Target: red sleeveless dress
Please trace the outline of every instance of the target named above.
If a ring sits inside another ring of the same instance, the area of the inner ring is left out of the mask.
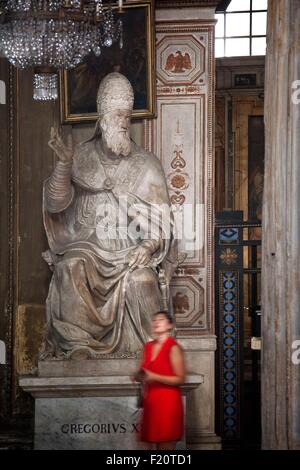
[[[143,407],[143,412],[141,422],[141,430],[140,437],[142,441],[151,442],[163,442],[180,440],[183,433],[183,407],[181,391],[179,386],[167,385],[157,382],[145,384]],[[145,344],[144,349],[144,360],[141,367],[158,374],[171,376],[175,375],[173,371],[170,359],[170,351],[173,345],[177,345],[177,343],[172,337],[168,337],[164,342],[156,357],[152,361],[152,349],[156,341],[151,341]]]

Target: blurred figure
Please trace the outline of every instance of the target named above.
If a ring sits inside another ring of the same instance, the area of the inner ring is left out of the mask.
[[[183,432],[183,408],[182,397],[180,386],[185,382],[185,371],[183,350],[174,339],[171,335],[172,330],[174,326],[173,320],[169,313],[161,310],[153,315],[152,324],[153,335],[156,339],[145,344],[140,368],[134,376],[135,380],[143,383],[144,388],[143,405],[143,411],[141,423],[141,433],[140,438],[142,441],[155,444],[158,450],[175,450],[177,441],[181,439]]]

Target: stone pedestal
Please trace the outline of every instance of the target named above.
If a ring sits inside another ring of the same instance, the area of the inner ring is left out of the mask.
[[[38,376],[20,376],[19,383],[22,389],[32,394],[35,399],[35,449],[72,450],[80,449],[111,450],[134,450],[146,448],[145,444],[138,440],[139,423],[140,413],[136,406],[137,385],[130,380],[130,375],[136,368],[137,362],[133,359],[117,360],[58,361],[40,362],[38,370]],[[183,389],[185,400],[189,391],[198,387],[203,381],[203,375],[197,375],[189,374]],[[185,439],[178,444],[178,448],[185,448]]]

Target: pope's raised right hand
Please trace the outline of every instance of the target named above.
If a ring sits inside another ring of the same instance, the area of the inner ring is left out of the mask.
[[[73,150],[72,145],[66,146],[60,136],[58,132],[58,130],[53,127],[51,127],[50,135],[50,139],[48,143],[49,147],[55,152],[60,162],[67,163],[72,162],[73,156]]]

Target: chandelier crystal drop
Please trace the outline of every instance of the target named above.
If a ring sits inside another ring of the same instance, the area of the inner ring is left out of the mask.
[[[57,74],[45,73],[34,73],[34,89],[33,96],[34,100],[40,101],[51,100],[56,100],[58,97],[58,78]]]
[[[108,0],[47,0],[9,0],[4,2],[0,0],[0,48],[13,66],[24,69],[31,67],[40,69],[34,78],[34,100],[57,99],[57,87],[58,81],[55,72],[59,69],[72,69],[81,63],[88,54],[92,52],[99,57],[102,47],[109,47],[119,41],[119,46],[123,47],[122,28],[122,19],[116,17],[112,2]],[[123,2],[119,2],[119,13],[123,13],[122,6]]]

